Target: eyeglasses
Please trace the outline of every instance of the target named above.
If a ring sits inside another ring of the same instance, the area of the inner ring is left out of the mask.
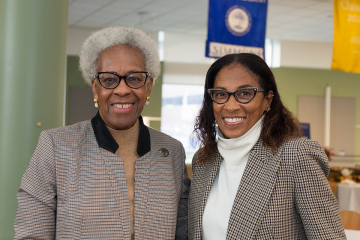
[[[237,101],[244,104],[250,102],[255,96],[257,92],[264,92],[265,90],[260,88],[252,87],[250,88],[243,88],[238,90],[234,92],[229,92],[224,90],[218,89],[208,89],[207,91],[213,101],[219,104],[223,104],[227,102],[232,94],[236,100]]]
[[[126,84],[131,88],[136,89],[142,87],[145,83],[147,79],[150,74],[147,72],[130,72],[125,75],[126,76],[121,76],[116,73],[112,72],[99,72],[93,77],[97,79],[98,79],[101,86],[107,89],[113,89],[117,87],[120,83],[121,79],[124,79]]]

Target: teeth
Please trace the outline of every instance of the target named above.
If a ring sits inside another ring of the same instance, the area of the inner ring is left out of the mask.
[[[135,104],[113,104],[114,107],[121,109],[126,109],[131,107]]]
[[[245,120],[245,118],[224,118],[225,121],[231,123],[239,122]]]

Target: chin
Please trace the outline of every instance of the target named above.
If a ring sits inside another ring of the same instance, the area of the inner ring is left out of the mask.
[[[231,127],[229,129],[229,126],[223,126],[223,130],[220,126],[219,128],[220,130],[224,136],[224,137],[229,138],[236,138],[240,137],[246,133],[247,132],[242,129],[241,128],[240,130],[238,125],[237,128]]]
[[[132,115],[132,116],[116,115],[114,116],[112,116],[110,123],[112,127],[113,128],[117,130],[125,130],[131,128],[136,122],[138,118],[137,117]]]
[[[114,125],[115,129],[118,130],[125,130],[131,128],[133,126],[134,126],[135,123],[131,124],[120,124]]]

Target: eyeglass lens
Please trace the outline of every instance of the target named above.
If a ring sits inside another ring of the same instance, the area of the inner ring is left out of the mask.
[[[138,88],[144,85],[145,82],[147,77],[146,73],[141,73],[136,72],[132,73],[128,73],[125,77],[125,81],[128,86],[132,88]],[[99,80],[102,86],[110,89],[115,88],[119,85],[120,79],[120,77],[114,74],[110,73],[100,73],[98,77]]]
[[[234,95],[237,101],[241,103],[246,103],[250,101],[255,96],[256,92],[256,88],[250,88],[248,89],[241,89],[235,92]],[[211,95],[214,101],[221,104],[227,102],[229,98],[229,93],[223,90],[212,90],[212,91]]]

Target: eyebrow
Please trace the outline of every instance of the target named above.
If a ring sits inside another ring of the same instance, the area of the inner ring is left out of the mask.
[[[248,84],[245,84],[240,86],[236,89],[239,89],[252,87],[254,87]],[[216,87],[216,89],[226,90],[226,88],[219,86],[220,87]]]

